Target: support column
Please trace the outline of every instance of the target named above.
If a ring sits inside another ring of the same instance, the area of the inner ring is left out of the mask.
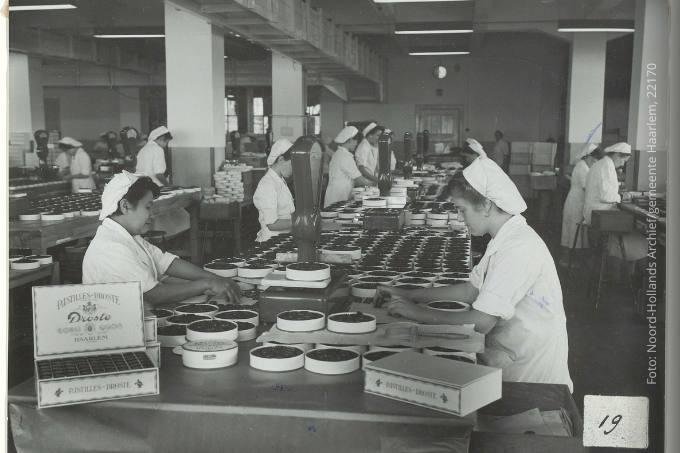
[[[281,54],[273,51],[272,56],[272,128],[274,141],[280,138],[287,138],[292,141],[304,134],[304,116],[306,108],[306,90],[304,70],[300,63]]]
[[[15,135],[11,143],[21,144],[23,156],[19,150],[19,146],[13,147],[10,156],[10,165],[26,165],[31,166],[38,165],[38,156],[34,153],[30,153],[30,142],[33,138],[33,131],[45,128],[43,92],[42,81],[40,75],[41,60],[21,53],[10,52],[8,64],[8,118],[10,134],[22,134],[24,138],[20,139]]]
[[[216,165],[224,159],[225,151],[224,101],[225,95],[224,64],[224,36],[222,31],[213,25],[205,18],[170,1],[165,0],[165,34],[167,109],[168,126],[174,137],[171,145],[173,184],[184,185],[211,185],[211,177]]]
[[[120,127],[130,126],[135,128],[139,131],[142,131],[141,108],[141,92],[140,88],[135,87],[117,88],[119,100]]]
[[[567,126],[567,149],[565,154],[566,164],[570,162],[572,157],[580,151],[586,142],[600,143],[602,138],[602,129],[604,106],[604,92],[607,33],[596,33],[574,33],[572,42],[570,64],[569,91]]]
[[[321,135],[326,143],[331,141],[340,131],[344,125],[344,104],[343,100],[325,88],[322,88],[321,99]]]
[[[668,152],[668,81],[669,31],[668,20],[670,14],[667,2],[660,0],[636,0],[635,30],[632,69],[628,132],[628,141],[634,150],[640,150],[639,161],[629,160],[626,171],[626,184],[629,189],[645,191],[649,189],[649,174],[648,165],[656,165],[657,173],[657,192],[666,191]]]

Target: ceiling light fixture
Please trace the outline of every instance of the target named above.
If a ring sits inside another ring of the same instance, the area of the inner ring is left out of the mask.
[[[422,3],[443,2],[455,2],[472,1],[470,0],[372,0],[376,3]]]
[[[59,10],[76,9],[77,7],[72,4],[49,4],[45,5],[23,5],[9,6],[9,12],[18,11],[34,11],[55,10]]]
[[[98,34],[93,36],[94,38],[105,39],[133,39],[154,38],[163,38],[166,36],[163,34]]]
[[[395,34],[406,35],[429,34],[454,34],[473,33],[473,27],[471,22],[420,22],[416,23],[404,23],[395,25]]]
[[[409,56],[432,56],[453,55],[468,55],[471,53],[468,51],[417,51],[413,52],[409,52]]]
[[[626,20],[612,20],[607,19],[603,20],[562,20],[558,21],[558,32],[635,32],[634,21]]]

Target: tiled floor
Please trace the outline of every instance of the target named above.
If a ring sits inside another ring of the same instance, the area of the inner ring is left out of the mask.
[[[662,451],[657,440],[662,438],[663,408],[656,403],[663,400],[662,382],[654,386],[648,386],[645,382],[648,366],[646,348],[648,336],[647,322],[633,314],[632,294],[620,285],[613,285],[607,288],[598,311],[594,312],[592,304],[584,295],[588,272],[582,268],[574,291],[565,294],[564,303],[567,315],[570,350],[569,364],[574,386],[574,397],[580,410],[583,411],[583,396],[588,394],[649,396],[651,400],[651,438],[650,452]],[[32,375],[32,352],[29,347],[10,355],[10,386]],[[558,228],[544,230],[537,228],[551,248],[556,250]],[[247,245],[252,239],[252,231],[245,229],[243,243]],[[666,333],[661,325],[656,337],[662,339]],[[659,360],[658,376],[663,376],[663,361]],[[657,357],[663,357],[663,347],[657,351]]]

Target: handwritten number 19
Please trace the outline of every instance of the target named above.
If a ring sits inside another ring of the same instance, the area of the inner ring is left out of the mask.
[[[608,432],[605,427],[604,434],[607,435],[614,431],[620,422],[622,418],[622,416],[620,415],[616,415],[611,419],[611,423],[613,426]],[[601,429],[609,417],[609,415],[606,415],[602,421],[599,426]]]

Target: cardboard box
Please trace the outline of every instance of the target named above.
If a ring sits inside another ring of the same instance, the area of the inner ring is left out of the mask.
[[[509,167],[509,175],[529,175],[530,171],[530,166],[525,164],[510,164]]]
[[[410,351],[406,351],[373,362],[365,366],[365,392],[464,417],[502,397],[502,376],[501,369],[472,364]]]
[[[85,285],[39,286],[33,287],[33,313],[35,372],[35,384],[39,408],[60,406],[146,395],[155,395],[159,393],[159,381],[158,368],[146,353],[144,337],[144,315],[141,286],[139,282]]]

